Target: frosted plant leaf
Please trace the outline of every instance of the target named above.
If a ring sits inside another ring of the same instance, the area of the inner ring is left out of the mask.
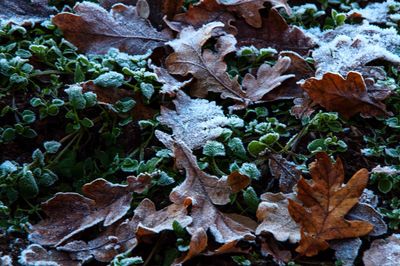
[[[400,2],[392,0],[387,1],[382,3],[372,3],[361,9],[353,9],[346,14],[350,17],[358,17],[360,16],[366,20],[372,23],[387,23],[393,21],[395,17],[392,13],[400,9]]]
[[[177,97],[174,101],[176,109],[175,111],[162,106],[161,109],[161,114],[158,118],[161,124],[165,125],[171,128],[175,137],[181,140],[191,149],[195,149],[200,147],[205,144],[208,140],[212,140],[217,138],[224,132],[222,127],[229,124],[229,119],[224,114],[221,107],[217,106],[215,102],[210,102],[204,99],[192,99],[183,92],[178,90]]]
[[[360,26],[358,25],[345,25],[333,30],[321,32],[314,30],[308,32],[320,46],[312,53],[317,67],[316,76],[321,77],[324,73],[329,72],[339,73],[343,75],[350,71],[359,71],[365,77],[371,77],[377,79],[381,79],[385,77],[378,71],[376,67],[365,66],[372,61],[379,59],[396,64],[400,64],[400,57],[395,53],[400,43],[400,37],[394,28],[384,29],[366,23]],[[376,74],[371,74],[371,70],[375,70]]]

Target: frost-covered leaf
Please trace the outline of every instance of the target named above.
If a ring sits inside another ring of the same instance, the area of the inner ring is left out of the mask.
[[[261,222],[256,230],[256,234],[259,235],[263,233],[270,233],[279,241],[288,241],[292,243],[296,243],[300,241],[300,227],[296,223],[291,217],[288,210],[288,199],[296,200],[295,193],[287,194],[279,193],[275,194],[268,192],[260,196],[262,201],[259,205],[257,211],[257,219]]]
[[[309,78],[302,84],[302,88],[306,91],[312,100],[325,108],[329,111],[337,111],[346,118],[349,118],[358,113],[366,117],[388,115],[385,104],[370,97],[366,88],[366,85],[363,78],[360,73],[354,72],[349,72],[345,78],[339,74],[329,72],[324,74],[321,79],[313,78]]]
[[[161,114],[158,118],[161,124],[165,125],[171,128],[175,137],[181,140],[191,149],[195,149],[201,147],[209,140],[215,139],[221,135],[223,131],[222,127],[229,124],[229,119],[224,114],[221,107],[217,106],[215,102],[210,102],[204,99],[192,99],[183,92],[178,90],[176,99],[174,101],[175,107],[175,111],[169,109],[165,107],[161,107]]]
[[[105,262],[109,262],[118,254],[132,250],[138,243],[138,238],[159,233],[164,230],[172,230],[172,224],[175,220],[184,227],[190,224],[192,220],[187,214],[186,206],[180,205],[172,204],[157,212],[153,202],[148,199],[144,199],[135,210],[133,218],[111,225],[94,239],[87,242],[80,240],[70,242],[65,245],[57,248],[60,250],[70,253],[71,257],[84,262],[89,260],[93,257],[98,261]]]
[[[297,169],[295,164],[284,159],[281,155],[275,154],[271,154],[268,163],[270,171],[273,177],[277,178],[279,181],[279,187],[281,192],[286,193],[291,193],[295,185],[300,178],[301,174],[301,171]]]
[[[363,261],[365,266],[391,266],[398,265],[400,258],[400,234],[394,234],[384,239],[378,239],[373,241],[370,248],[366,251],[364,253],[363,257]]]
[[[49,18],[49,16],[55,13],[56,9],[49,6],[47,0],[0,0],[0,22],[8,23],[9,22],[25,25],[36,23],[43,21]]]
[[[62,266],[77,266],[82,264],[79,261],[73,260],[67,253],[54,250],[47,251],[46,249],[39,245],[35,244],[30,244],[26,249],[22,251],[18,262],[22,265],[34,265]]]
[[[324,73],[329,72],[339,73],[343,75],[350,71],[358,71],[365,77],[379,78],[380,74],[376,67],[372,68],[373,73],[371,73],[371,67],[365,65],[371,62],[378,59],[396,64],[400,64],[400,58],[397,54],[397,50],[400,43],[400,36],[394,28],[383,29],[377,26],[365,24],[361,25],[353,25],[347,24],[332,30],[318,32],[314,32],[314,39],[320,46],[312,52],[316,67],[316,77],[321,77]]]
[[[226,71],[228,67],[223,60],[226,55],[236,50],[235,46],[236,42],[235,38],[231,35],[224,35],[219,37],[215,46],[216,52],[209,49],[202,49],[203,45],[211,38],[214,31],[224,25],[219,22],[208,23],[198,30],[193,29],[191,26],[183,29],[180,33],[178,38],[167,43],[173,48],[175,52],[168,56],[166,60],[166,64],[168,71],[172,74],[176,74],[184,76],[191,74],[196,78],[193,88],[195,95],[204,97],[210,91],[220,93],[222,98],[231,98],[242,102],[246,101],[245,93],[242,89],[236,78],[231,79]]]
[[[149,175],[140,175],[139,177],[127,177],[128,185],[119,185],[113,184],[103,179],[98,179],[83,186],[82,191],[84,196],[77,193],[58,193],[52,198],[42,204],[42,210],[48,217],[30,228],[29,240],[37,244],[48,246],[59,246],[67,240],[86,229],[95,225],[101,223],[105,226],[109,226],[124,216],[130,208],[130,204],[132,200],[132,192],[143,192],[145,188],[149,185],[151,178]]]
[[[159,67],[155,66],[151,66],[157,76],[157,81],[163,84],[161,88],[160,93],[164,94],[168,94],[170,96],[175,96],[177,92],[178,91],[187,85],[192,81],[191,79],[187,81],[181,82],[176,79],[171,75],[170,75],[166,69]]]
[[[300,55],[304,55],[308,54],[309,50],[315,46],[314,42],[310,37],[306,36],[302,30],[295,26],[289,26],[281,15],[275,9],[271,9],[267,18],[263,18],[262,24],[262,28],[254,28],[239,20],[232,23],[237,28],[238,32],[236,36],[239,46],[250,46],[252,45],[259,48],[271,47],[279,51],[293,51],[299,53]]]
[[[304,204],[302,205],[290,199],[288,207],[289,212],[292,217],[301,226],[301,239],[296,251],[303,255],[310,256],[314,256],[320,251],[327,249],[329,246],[328,240],[351,238],[366,235],[373,230],[373,225],[367,222],[358,220],[347,221],[344,216],[358,203],[359,198],[367,184],[368,180],[368,170],[362,169],[355,173],[345,186],[344,183],[344,172],[343,165],[339,157],[334,164],[326,153],[318,153],[316,161],[311,164],[310,169],[310,173],[312,177],[312,181],[308,182],[302,177],[297,184],[297,198]]]
[[[214,205],[225,205],[230,201],[229,197],[233,190],[229,184],[242,183],[242,181],[236,182],[225,177],[220,178],[206,174],[205,172],[201,171],[197,164],[196,158],[182,141],[175,141],[173,145],[174,150],[175,162],[179,169],[184,169],[186,177],[183,183],[173,189],[170,195],[170,200],[176,204],[180,204],[191,205],[191,216],[193,220],[192,224],[186,228],[192,236],[202,228],[206,233],[207,229],[213,235],[216,242],[224,245],[231,245],[241,240],[250,240],[254,239],[251,229],[239,219],[234,219],[230,218],[218,210]]]
[[[353,207],[350,212],[346,215],[346,219],[351,220],[360,220],[368,222],[373,225],[373,230],[368,234],[371,236],[379,236],[387,233],[387,226],[384,220],[382,215],[374,208],[371,205],[363,203],[359,203]]]
[[[290,66],[291,60],[289,57],[280,57],[272,68],[269,64],[265,63],[259,67],[256,77],[249,73],[246,74],[243,80],[242,85],[246,92],[246,97],[253,102],[258,102],[262,101],[263,96],[267,94],[277,87],[282,84],[282,82],[294,76],[293,74],[284,75]]]
[[[159,32],[151,26],[148,20],[139,16],[135,7],[118,4],[114,5],[109,13],[100,6],[96,4],[88,2],[78,3],[74,8],[75,14],[66,12],[56,15],[53,19],[53,23],[63,31],[65,38],[82,50],[89,53],[105,53],[111,48],[117,48],[124,51],[136,54],[141,54],[162,45],[170,39],[169,33],[165,32]]]
[[[353,239],[348,239],[334,240],[329,242],[330,246],[334,251],[335,249],[335,255],[336,259],[341,261],[343,266],[353,266],[354,262],[358,255],[362,242],[359,238],[351,238]]]
[[[399,18],[395,11],[400,11],[400,2],[393,0],[387,0],[386,2],[378,3],[369,3],[366,7],[357,9],[353,9],[347,13],[348,17],[352,18],[356,18],[361,17],[368,21],[368,22],[373,23],[382,24],[390,22],[397,22]]]

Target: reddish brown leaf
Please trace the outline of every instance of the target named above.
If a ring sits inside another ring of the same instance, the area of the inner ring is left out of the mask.
[[[329,111],[337,111],[346,118],[349,118],[358,113],[366,117],[374,116],[387,115],[386,107],[384,104],[373,99],[368,94],[363,77],[358,72],[349,72],[346,79],[339,74],[329,72],[323,75],[322,79],[312,78],[307,79],[302,85],[302,87],[308,94],[312,100],[325,108]]]
[[[96,4],[88,2],[78,3],[74,8],[76,14],[68,13],[64,12],[57,15],[53,18],[53,23],[59,27],[63,32],[66,39],[70,41],[80,49],[89,53],[104,53],[113,47],[130,53],[139,54],[143,53],[162,45],[170,39],[170,35],[165,32],[159,32],[151,26],[147,19],[141,17],[138,13],[135,7],[118,4],[114,5],[109,13],[100,6]]]
[[[372,231],[373,225],[363,221],[348,221],[344,217],[357,203],[362,192],[366,186],[368,181],[368,170],[362,169],[355,173],[346,185],[343,184],[344,180],[344,173],[343,166],[340,159],[333,165],[328,155],[324,153],[318,153],[316,162],[311,164],[310,169],[312,180],[310,184],[304,179],[300,179],[297,185],[298,190],[297,197],[303,204],[303,205],[289,199],[289,204],[288,209],[291,216],[301,227],[301,238],[300,243],[296,251],[303,255],[310,256],[316,255],[320,251],[329,248],[328,240],[348,238],[356,237],[365,235]]]
[[[51,15],[55,13],[56,9],[49,6],[47,0],[33,0],[29,1],[25,0],[2,0],[0,3],[0,20],[6,23],[10,22],[19,24],[26,25],[37,23],[49,18]]]
[[[42,209],[48,218],[41,221],[30,229],[29,240],[37,244],[48,246],[58,246],[75,235],[86,229],[102,222],[103,226],[109,226],[124,216],[129,209],[132,198],[132,192],[141,192],[149,185],[151,178],[149,175],[141,175],[138,177],[127,177],[128,185],[119,185],[113,184],[103,179],[98,179],[83,186],[82,191],[85,196],[75,193],[58,193],[52,198],[42,204]]]
[[[171,74],[176,74],[184,76],[191,74],[197,79],[193,87],[195,95],[204,96],[209,91],[221,93],[221,98],[231,98],[242,102],[246,101],[245,93],[241,88],[236,78],[231,80],[226,71],[227,65],[223,60],[226,55],[236,50],[235,46],[236,42],[235,38],[231,35],[225,35],[218,38],[216,46],[217,53],[205,48],[202,52],[202,47],[212,35],[214,30],[224,25],[218,22],[214,22],[203,26],[202,28],[196,31],[191,27],[187,27],[180,32],[178,39],[168,42],[175,52],[167,57],[166,62],[168,70]]]
[[[271,47],[279,51],[288,50],[296,52],[302,55],[308,54],[309,50],[315,46],[314,41],[310,38],[306,36],[300,28],[293,26],[289,26],[281,15],[275,9],[271,9],[268,18],[263,18],[262,27],[258,29],[254,28],[239,20],[233,23],[233,24],[238,30],[237,38],[239,46],[250,46],[252,45],[259,48]]]

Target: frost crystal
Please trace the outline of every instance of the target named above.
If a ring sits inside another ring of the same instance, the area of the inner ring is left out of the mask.
[[[360,16],[372,23],[386,23],[392,20],[392,16],[393,15],[389,14],[399,10],[400,8],[400,3],[397,1],[392,0],[388,0],[388,1],[381,3],[372,3],[366,6],[365,8],[361,9],[356,9],[349,11],[347,15],[351,16],[362,15]]]
[[[314,29],[307,31],[309,35],[313,36],[314,40],[321,46],[313,52],[313,57],[316,63],[317,69],[316,75],[319,79],[325,72],[334,72],[346,75],[347,72],[356,70],[362,73],[366,77],[372,77],[377,78],[378,75],[369,73],[371,69],[367,64],[375,60],[379,59],[391,62],[395,64],[400,64],[400,58],[397,54],[397,49],[400,44],[400,37],[394,28],[385,29],[366,23],[362,25],[345,25],[335,29],[321,32]]]
[[[174,102],[177,111],[174,111],[164,107],[161,108],[161,114],[158,118],[161,124],[165,125],[171,128],[175,137],[181,140],[191,149],[195,149],[201,147],[209,140],[217,139],[223,132],[223,126],[228,125],[230,121],[224,114],[221,107],[217,106],[215,102],[210,102],[204,99],[192,99],[180,90]]]

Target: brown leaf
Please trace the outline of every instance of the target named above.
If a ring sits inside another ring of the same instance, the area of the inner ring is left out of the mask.
[[[270,158],[268,162],[269,168],[271,173],[273,177],[277,178],[279,181],[279,187],[281,192],[285,193],[289,193],[293,192],[293,188],[299,179],[301,175],[301,171],[297,169],[295,164],[284,159],[281,155],[277,154],[272,154],[268,157]]]
[[[299,227],[292,219],[289,213],[288,208],[288,199],[295,200],[295,193],[287,194],[279,193],[275,194],[268,192],[261,195],[261,202],[258,207],[257,212],[257,218],[261,223],[256,230],[256,234],[258,235],[266,233],[270,233],[279,241],[283,242],[288,240],[292,243],[297,243],[300,239],[300,231]]]
[[[339,74],[329,72],[323,75],[322,79],[312,78],[307,79],[302,85],[302,87],[308,94],[312,100],[325,108],[329,111],[337,111],[346,118],[349,118],[358,113],[366,117],[385,115],[389,114],[386,110],[386,106],[381,102],[376,101],[369,96],[366,87],[365,83],[361,74],[356,72],[348,72],[346,79]]]
[[[88,2],[78,3],[74,8],[75,14],[65,12],[56,15],[53,19],[53,23],[63,31],[65,38],[82,50],[89,53],[105,53],[111,48],[117,48],[124,51],[136,54],[141,54],[162,45],[170,39],[170,35],[165,32],[159,32],[151,26],[147,20],[139,16],[135,7],[118,4],[114,5],[109,13],[100,6],[96,4]]]
[[[23,0],[2,0],[0,3],[0,20],[4,23],[8,23],[10,22],[23,25],[29,25],[43,21],[49,18],[53,14],[55,13],[56,9],[49,6],[47,0],[29,0],[31,1]]]
[[[161,106],[161,115],[157,118],[160,123],[169,127],[172,128],[173,135],[184,142],[190,149],[195,149],[204,145],[209,140],[217,139],[223,132],[223,127],[229,123],[229,119],[224,114],[222,108],[215,103],[204,99],[192,99],[182,91],[179,91],[175,100],[174,101],[176,111]],[[168,147],[169,146],[161,137],[160,133],[157,133],[157,137]]]
[[[189,246],[189,249],[187,253],[183,256],[182,257],[175,260],[172,265],[177,265],[175,266],[181,265],[185,262],[198,255],[206,249],[208,244],[208,239],[206,231],[202,228],[198,228],[192,235]]]
[[[262,19],[259,10],[264,8],[264,4],[268,2],[275,8],[283,7],[288,14],[292,13],[291,12],[290,8],[286,0],[216,0],[222,5],[224,5],[227,9],[229,11],[237,13],[239,16],[243,17],[248,24],[256,28],[262,27]]]
[[[216,46],[216,52],[206,49],[202,52],[202,47],[212,35],[214,30],[224,25],[219,22],[214,22],[203,26],[200,30],[195,30],[191,27],[187,27],[180,32],[178,39],[168,42],[175,52],[167,57],[166,61],[166,65],[170,73],[185,76],[191,74],[197,79],[193,86],[196,96],[202,96],[206,95],[208,91],[219,92],[222,98],[231,98],[242,102],[246,101],[245,93],[241,88],[236,78],[231,80],[226,71],[227,65],[223,60],[226,55],[236,50],[235,46],[236,42],[235,38],[231,35],[220,36],[217,41]]]
[[[275,9],[271,9],[268,18],[263,18],[262,27],[258,29],[254,28],[239,20],[232,24],[238,29],[238,33],[236,36],[239,46],[250,46],[252,45],[259,48],[271,47],[279,51],[288,50],[296,52],[302,55],[306,55],[315,45],[314,41],[309,37],[306,36],[301,29],[295,26],[289,26],[281,15]]]
[[[291,60],[289,57],[280,57],[273,67],[266,63],[260,66],[257,72],[257,78],[252,75],[253,74],[247,73],[245,76],[242,83],[243,88],[246,90],[246,97],[253,102],[258,102],[267,94],[277,87],[282,84],[283,81],[295,76],[292,74],[282,75],[287,71],[290,66]]]
[[[251,182],[249,177],[238,172],[239,171],[235,171],[228,175],[227,180],[228,185],[231,187],[232,191],[232,193],[236,193],[240,192],[243,188],[247,187],[250,183]]]
[[[52,198],[42,204],[42,209],[48,218],[41,221],[30,229],[29,240],[37,244],[48,246],[59,246],[67,240],[86,229],[102,222],[103,226],[109,226],[124,216],[130,208],[130,204],[132,199],[132,192],[142,192],[150,183],[151,177],[148,175],[141,175],[136,178],[132,177],[127,177],[128,185],[122,185],[113,184],[103,179],[98,179],[83,186],[82,191],[85,196],[75,193],[58,193]]]
[[[266,257],[270,254],[276,262],[280,265],[283,263],[288,263],[292,258],[291,252],[280,247],[278,242],[271,236],[270,235],[267,235],[260,237],[261,243],[261,254]]]
[[[163,3],[163,11],[166,15],[168,19],[171,19],[181,10],[184,3],[184,0],[164,0]]]
[[[385,239],[378,239],[373,241],[371,245],[370,249],[364,252],[363,261],[365,266],[391,266],[398,265],[400,258],[400,234],[394,234]]]
[[[82,264],[78,261],[71,259],[67,253],[62,252],[54,250],[47,251],[46,249],[39,245],[35,244],[30,244],[26,249],[22,251],[19,261],[22,265],[46,265],[69,266],[77,266]]]
[[[135,210],[134,215],[132,219],[123,221],[115,224],[109,227],[96,238],[86,243],[80,240],[71,242],[57,249],[64,251],[69,252],[74,259],[78,259],[84,262],[89,260],[93,257],[97,260],[103,262],[110,262],[116,255],[134,249],[141,237],[157,234],[164,230],[172,230],[172,225],[173,221],[178,221],[184,227],[191,223],[192,219],[187,214],[186,206],[173,204],[161,210],[157,211],[153,202],[148,199],[144,199]]]
[[[301,238],[300,243],[296,251],[302,255],[311,256],[316,255],[319,251],[327,249],[329,246],[327,240],[339,239],[356,237],[365,235],[372,231],[373,225],[363,221],[349,221],[344,219],[344,217],[358,201],[361,194],[368,182],[368,170],[362,169],[353,175],[346,185],[343,185],[344,179],[344,169],[341,161],[339,158],[334,165],[328,155],[324,153],[318,153],[316,161],[311,164],[310,171],[313,180],[310,185],[304,178],[300,179],[297,185],[298,191],[297,197],[303,204],[303,206],[296,202],[289,199],[289,204],[288,209],[291,216],[301,227]]]
[[[375,208],[368,204],[362,203],[357,203],[346,216],[345,218],[349,220],[360,220],[368,222],[373,225],[373,230],[368,234],[371,236],[379,236],[387,233],[387,226],[383,218],[383,217]]]
[[[180,204],[191,205],[191,215],[193,222],[187,229],[189,233],[193,235],[201,228],[205,231],[209,230],[214,237],[216,242],[224,244],[241,240],[250,240],[254,239],[251,229],[241,223],[234,220],[226,216],[213,205],[225,205],[230,201],[229,197],[232,192],[232,188],[229,185],[226,177],[220,178],[206,174],[205,172],[201,171],[197,164],[196,158],[182,141],[175,141],[174,146],[174,152],[176,165],[180,169],[184,169],[186,173],[186,178],[183,183],[173,189],[170,195],[170,200],[176,204]]]
[[[160,90],[160,93],[164,94],[168,94],[170,96],[175,96],[177,91],[178,91],[187,85],[192,81],[191,79],[187,81],[181,82],[179,81],[169,74],[167,70],[161,67],[154,66],[151,66],[151,67],[156,75],[157,75],[157,81],[163,84]]]

